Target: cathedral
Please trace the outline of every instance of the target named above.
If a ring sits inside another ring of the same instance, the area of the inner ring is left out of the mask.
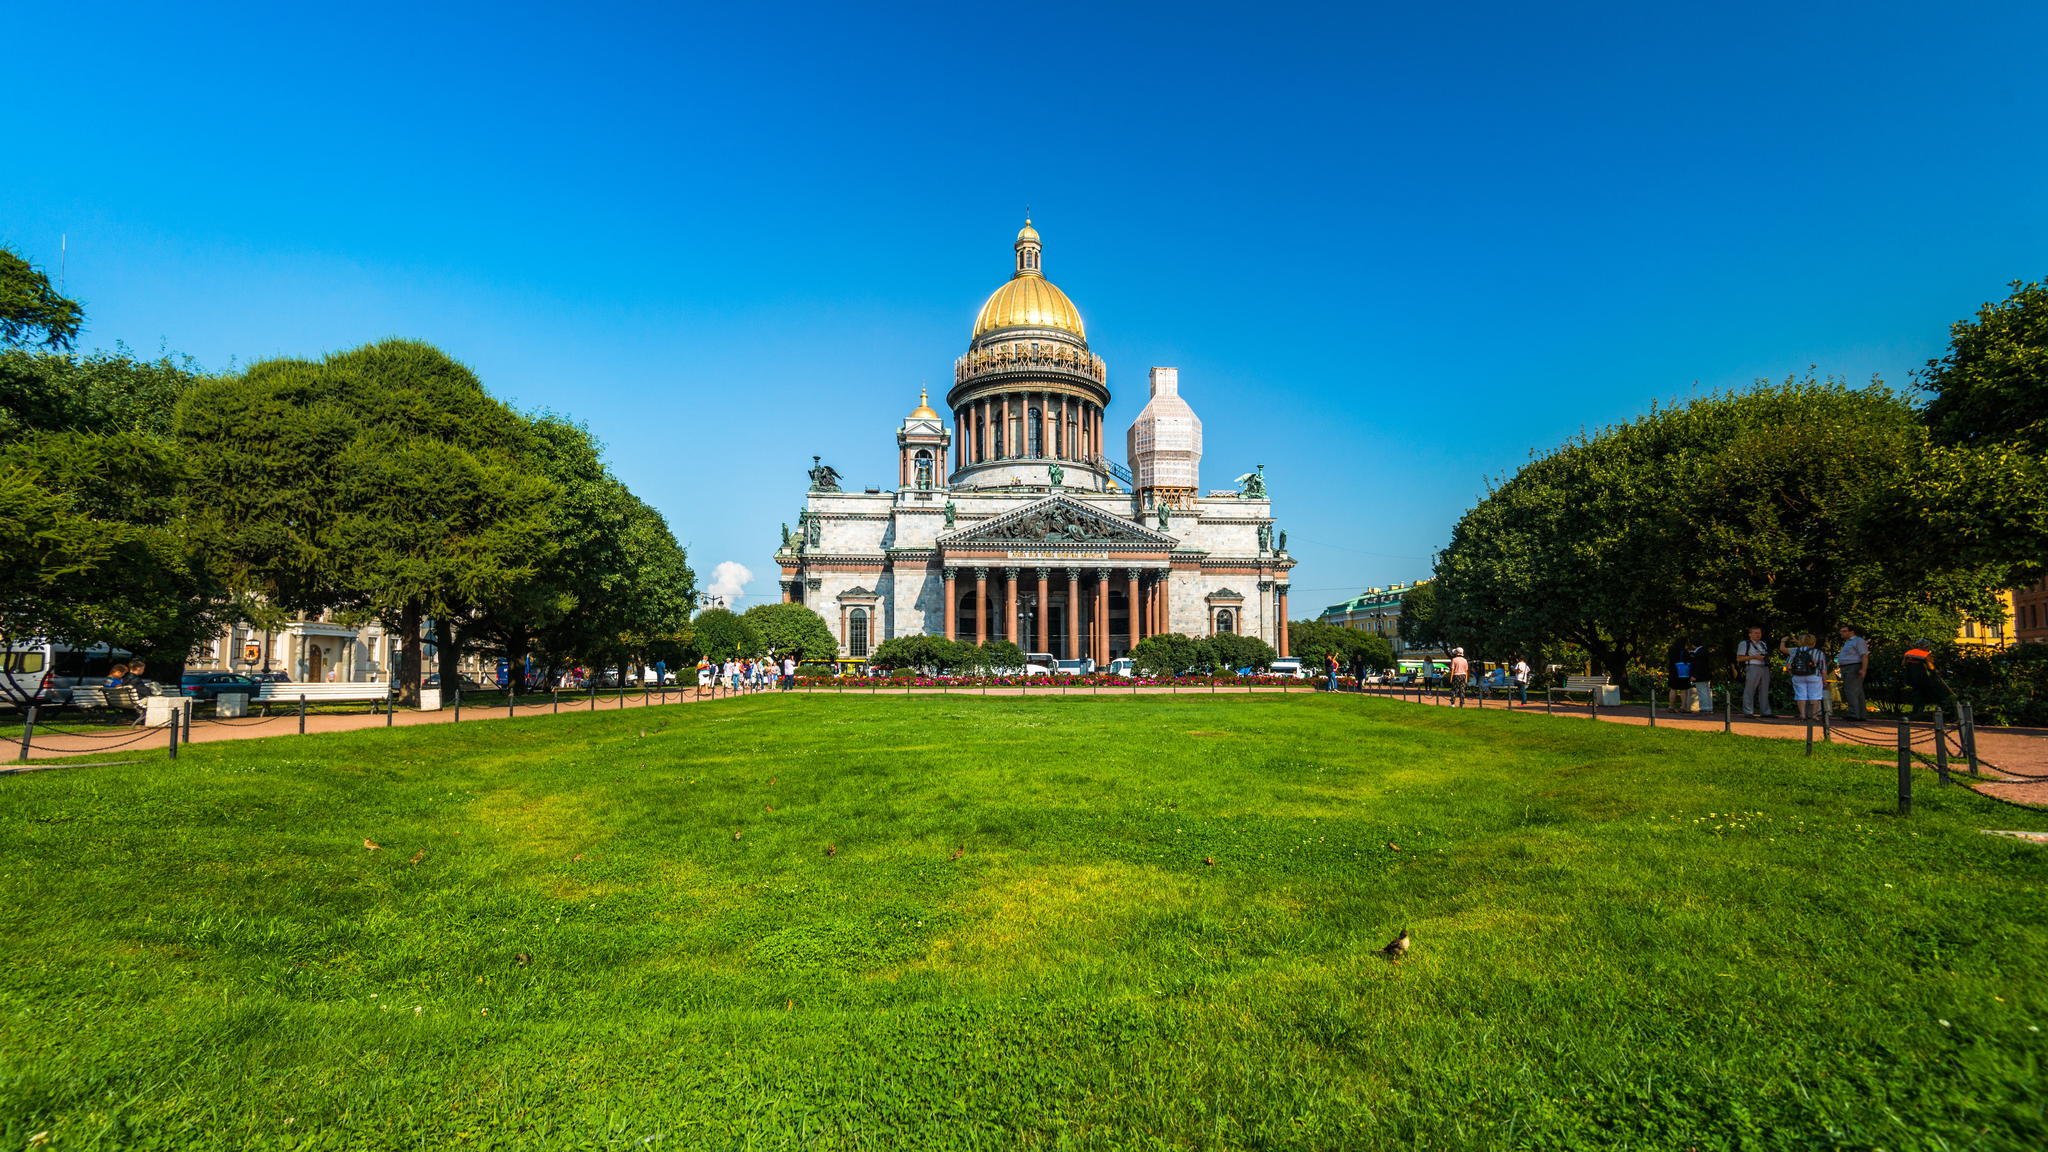
[[[1014,270],[977,313],[967,351],[956,360],[944,416],[923,395],[896,430],[899,468],[895,490],[841,491],[837,471],[814,458],[809,491],[794,534],[785,526],[778,555],[782,600],[806,604],[822,616],[839,641],[842,659],[859,661],[890,636],[938,634],[969,642],[1008,639],[1028,652],[1106,664],[1152,633],[1253,634],[1287,655],[1287,594],[1292,560],[1274,523],[1262,466],[1240,476],[1231,490],[1200,491],[1201,422],[1180,392],[1176,368],[1152,368],[1149,400],[1124,437],[1128,466],[1114,462],[1105,415],[1111,397],[1106,362],[1091,352],[1079,309],[1043,274],[1041,237],[1027,219],[1014,244]]]

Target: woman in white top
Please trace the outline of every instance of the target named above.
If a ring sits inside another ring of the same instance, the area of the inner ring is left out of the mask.
[[[1826,670],[1826,655],[1817,647],[1814,633],[1800,633],[1789,645],[1781,640],[1780,651],[1785,656],[1793,690],[1793,697],[1798,715],[1803,718],[1818,718],[1820,714]]]

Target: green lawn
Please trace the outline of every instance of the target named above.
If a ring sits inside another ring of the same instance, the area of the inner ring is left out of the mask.
[[[167,1147],[1142,1148],[2042,1148],[2048,1136],[2048,848],[1980,834],[1982,827],[2048,829],[2048,819],[1923,779],[1914,815],[1893,816],[1892,770],[1838,748],[1806,760],[1797,744],[1320,695],[1041,699],[772,696],[699,706],[194,746],[179,760],[0,777],[0,1148]],[[1374,951],[1406,925],[1415,951],[1396,967]]]

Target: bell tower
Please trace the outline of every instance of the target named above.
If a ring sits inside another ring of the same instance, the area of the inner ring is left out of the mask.
[[[1162,504],[1181,511],[1190,508],[1197,492],[1202,443],[1202,425],[1190,405],[1179,395],[1177,367],[1153,367],[1150,374],[1150,399],[1128,431],[1127,442],[1134,491],[1141,511],[1149,511]]]
[[[927,491],[944,490],[947,486],[947,455],[951,442],[951,432],[938,412],[929,406],[927,392],[921,388],[919,405],[906,416],[897,433],[899,448],[899,489],[907,491]]]

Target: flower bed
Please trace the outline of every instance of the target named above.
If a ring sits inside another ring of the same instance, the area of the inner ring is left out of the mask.
[[[920,674],[911,676],[798,676],[797,683],[800,687],[829,690],[910,688],[939,689],[1000,687],[1025,689],[1170,687],[1191,688],[1228,687],[1290,687],[1308,689],[1314,685],[1294,677],[1264,674],[1244,677],[1229,675],[1160,678],[1132,677],[1103,674],[1049,677],[953,675],[933,676]]]

